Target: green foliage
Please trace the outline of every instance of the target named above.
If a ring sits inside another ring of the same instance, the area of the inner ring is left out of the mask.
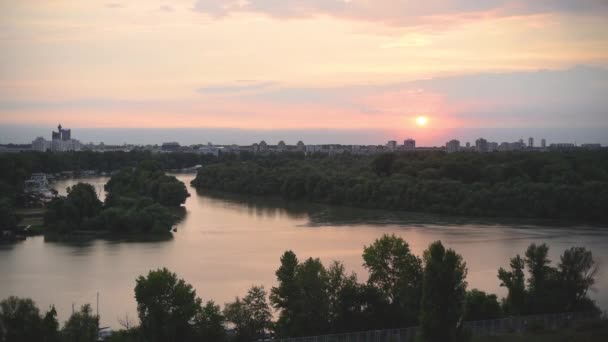
[[[465,311],[465,320],[469,321],[493,319],[497,319],[502,317],[502,311],[496,295],[492,294],[487,294],[484,292],[476,289],[466,292]]]
[[[461,322],[463,318],[467,284],[465,279],[467,272],[466,265],[460,256],[450,249],[445,249],[441,242],[437,241],[430,245],[424,253],[424,263],[425,261],[420,317],[421,337],[427,342],[444,342],[459,341],[462,335]]]
[[[582,247],[572,247],[564,252],[560,259],[558,267],[558,281],[561,286],[566,311],[575,311],[588,309],[587,293],[589,289],[595,282],[594,276],[597,274],[598,268],[595,263],[591,252]]]
[[[61,332],[65,341],[76,342],[96,342],[98,337],[99,323],[99,317],[93,314],[90,304],[86,304],[81,307],[79,311],[73,313],[65,324]]]
[[[422,265],[421,260],[410,252],[409,245],[401,238],[391,235],[384,235],[369,246],[364,247],[363,257],[364,265],[369,271],[368,285],[377,288],[388,305],[390,311],[386,319],[393,320],[398,317],[402,318],[398,321],[390,323],[396,327],[412,325],[417,323],[422,282]]]
[[[301,199],[325,203],[363,207],[477,216],[527,217],[534,218],[581,220],[602,223],[608,222],[608,212],[603,208],[608,207],[608,151],[588,151],[533,153],[528,152],[496,153],[464,153],[418,152],[364,156],[339,155],[330,157],[313,155],[307,157],[283,155],[244,157],[237,161],[223,157],[216,163],[203,166],[192,184],[198,188],[257,195],[274,195],[289,199]]]
[[[134,169],[123,169],[112,177],[105,186],[107,192],[106,203],[109,206],[115,206],[131,199],[144,197],[162,205],[172,207],[178,207],[183,204],[189,195],[184,184],[178,180],[173,176],[169,176],[164,173],[158,163],[152,160],[147,160],[142,162]]]
[[[280,257],[281,265],[276,272],[278,286],[271,289],[270,299],[271,303],[275,309],[279,310],[279,317],[276,326],[277,333],[282,336],[295,336],[299,330],[294,319],[296,312],[300,311],[301,296],[296,276],[299,262],[294,252],[287,251]]]
[[[506,271],[501,267],[498,271],[498,277],[501,281],[500,286],[505,286],[508,290],[508,294],[503,304],[504,310],[513,315],[518,315],[526,312],[526,298],[525,275],[524,276],[525,267],[524,260],[518,255],[511,259],[510,262],[511,271]]]
[[[44,218],[45,224],[51,232],[64,233],[71,233],[78,230],[101,231],[124,234],[168,234],[178,219],[167,207],[179,207],[189,195],[186,190],[185,185],[174,177],[165,175],[155,161],[144,161],[134,170],[126,169],[113,176],[105,186],[109,192],[103,208],[92,185],[80,183],[68,189],[68,197],[60,197],[54,200],[49,204]]]
[[[98,198],[93,186],[86,183],[79,183],[67,189],[67,196],[54,199],[48,206],[44,218],[44,223],[51,231],[65,232],[69,232],[83,228],[88,222],[99,214],[102,207],[102,203]]]
[[[225,318],[221,311],[220,307],[212,301],[208,301],[202,308],[195,319],[196,327],[196,339],[203,341],[207,341],[220,342],[226,340],[226,335],[224,327]]]
[[[6,230],[13,231],[17,228],[18,219],[14,212],[14,208],[9,198],[5,197],[0,197],[0,232]]]
[[[32,300],[28,298],[20,298],[12,296],[5,299],[0,302],[0,341],[5,342],[53,342],[58,341],[58,324],[54,307],[51,307],[44,317],[41,316],[38,308]]]
[[[264,338],[271,325],[272,314],[267,299],[267,294],[262,286],[253,286],[242,300],[237,297],[234,302],[225,304],[224,315],[227,321],[234,324],[236,332],[236,341],[253,341]]]
[[[576,311],[599,313],[599,310],[593,301],[588,298],[587,293],[589,289],[595,282],[595,277],[598,269],[591,252],[582,247],[572,247],[564,252],[557,267],[552,267],[548,258],[549,249],[545,244],[537,245],[533,243],[527,249],[523,260],[519,255],[511,259],[511,271],[506,271],[500,267],[498,277],[501,281],[501,286],[507,287],[508,295],[503,304],[503,310],[510,315],[552,313]],[[526,281],[524,273],[524,266],[526,267],[529,275],[526,286]]]
[[[164,268],[154,271],[150,271],[146,277],[141,276],[136,280],[135,295],[138,313],[141,324],[141,332],[149,342],[161,341],[165,342],[184,341],[196,334],[191,323],[199,313],[202,301],[197,297],[194,289],[182,279],[178,279],[177,275]]]

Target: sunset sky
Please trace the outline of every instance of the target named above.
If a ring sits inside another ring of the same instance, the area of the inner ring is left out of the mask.
[[[279,138],[293,144],[303,138],[308,143],[384,143],[390,139],[416,138],[421,144],[440,145],[454,137],[465,141],[484,134],[491,140],[516,140],[530,135],[567,142],[608,142],[608,34],[608,0],[545,0],[523,1],[478,0],[200,0],[146,1],[0,0],[0,143],[29,142],[38,134],[50,138],[50,131],[60,123],[74,130],[74,137],[83,141],[159,143],[165,138],[186,143],[250,143],[264,139],[274,144]],[[428,125],[417,127],[416,116],[428,116]]]

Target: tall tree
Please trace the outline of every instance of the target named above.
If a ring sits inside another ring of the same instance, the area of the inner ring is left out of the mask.
[[[176,274],[171,272],[167,268],[150,271],[146,277],[141,276],[136,280],[135,295],[142,333],[149,342],[161,341],[166,342],[183,341],[189,338],[193,333],[191,324],[201,308],[201,299],[197,297],[194,289],[182,279],[178,279]]]
[[[90,304],[86,304],[81,307],[79,311],[73,313],[66,322],[61,332],[65,341],[74,342],[94,342],[98,341],[99,321],[99,317],[93,314]]]
[[[528,282],[529,303],[531,312],[536,313],[550,312],[556,310],[558,305],[555,299],[557,287],[557,270],[551,267],[548,257],[548,253],[549,247],[545,244],[537,245],[533,242],[526,251],[524,261],[530,275]]]
[[[396,308],[390,316],[399,316],[402,317],[390,325],[406,326],[417,322],[422,281],[422,269],[421,260],[412,254],[406,241],[394,235],[384,235],[369,246],[364,247],[363,257],[365,266],[369,272],[368,284],[377,288],[391,307]]]
[[[461,338],[462,330],[461,322],[463,318],[467,284],[465,280],[467,272],[466,265],[461,256],[451,249],[447,249],[438,241],[431,244],[424,254],[424,270],[423,291],[421,303],[420,323],[422,339],[427,342],[448,342],[457,341]]]
[[[266,299],[267,294],[263,287],[259,286],[253,286],[242,300],[237,297],[234,302],[226,304],[224,314],[227,320],[235,325],[238,341],[250,341],[264,338],[271,325],[271,320],[272,316],[269,305]]]
[[[294,336],[297,330],[294,320],[295,313],[299,311],[301,306],[302,300],[301,292],[296,279],[297,271],[299,264],[297,257],[293,251],[287,251],[280,257],[281,265],[276,272],[278,286],[271,288],[270,301],[274,308],[279,310],[279,317],[277,323],[277,333],[281,336]]]
[[[526,302],[526,296],[525,273],[524,275],[525,267],[524,260],[518,255],[510,260],[511,271],[506,271],[501,267],[498,271],[498,277],[502,283],[499,285],[507,288],[508,292],[505,302],[505,311],[513,315],[518,315],[527,313]]]
[[[597,274],[598,268],[593,258],[592,252],[587,250],[583,247],[572,247],[564,252],[560,258],[560,262],[558,266],[559,276],[559,282],[563,291],[563,299],[565,302],[565,311],[573,311],[589,309],[589,302],[587,298],[588,289],[595,283],[595,275]]]
[[[197,328],[196,336],[198,340],[205,341],[220,342],[226,340],[226,335],[224,326],[225,318],[220,309],[219,305],[217,305],[212,301],[208,301],[202,308],[197,316],[196,315],[195,321]]]
[[[43,323],[38,308],[32,300],[28,298],[20,298],[12,296],[5,299],[0,302],[0,341],[5,342],[33,342],[42,341],[44,336]]]

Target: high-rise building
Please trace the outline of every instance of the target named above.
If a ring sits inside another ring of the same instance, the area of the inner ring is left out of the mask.
[[[488,152],[488,144],[487,140],[483,138],[480,138],[476,140],[476,151],[479,152]]]
[[[547,139],[543,138],[541,140],[541,148],[545,149],[546,147],[546,140]]]
[[[76,151],[81,150],[82,144],[77,140],[71,138],[71,130],[62,128],[61,124],[58,124],[58,132],[52,131],[52,139],[50,143],[50,149],[53,151]]]
[[[393,140],[389,141],[388,141],[387,145],[386,145],[389,150],[395,150],[397,145],[397,142]]]
[[[409,138],[405,140],[404,141],[404,149],[407,150],[414,150],[416,147],[416,141],[413,139]]]
[[[530,149],[534,147],[534,141],[533,137],[529,137],[528,142],[528,148],[530,148]]]
[[[277,150],[283,152],[281,151],[285,151],[287,148],[286,143],[282,140],[280,141],[279,142],[277,146]]]
[[[447,153],[451,153],[456,152],[460,150],[460,141],[458,140],[452,140],[446,143],[446,151]]]
[[[50,149],[51,149],[51,142],[46,140],[42,137],[37,137],[32,143],[32,150],[41,152],[45,152]]]

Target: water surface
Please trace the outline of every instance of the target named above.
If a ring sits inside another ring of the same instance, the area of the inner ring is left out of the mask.
[[[584,246],[591,249],[600,263],[608,259],[608,229],[582,226],[540,226],[517,223],[494,224],[487,220],[478,221],[438,216],[354,209],[212,194],[197,194],[193,188],[188,188],[192,195],[186,202],[187,213],[172,240],[159,242],[128,242],[97,240],[84,243],[67,243],[45,242],[43,237],[35,237],[18,244],[0,246],[0,299],[12,295],[33,298],[44,311],[51,303],[55,305],[63,322],[75,306],[96,302],[96,293],[100,294],[99,311],[103,325],[118,327],[118,318],[127,316],[136,321],[136,305],[133,292],[136,277],[153,269],[167,267],[193,285],[202,300],[212,299],[221,304],[243,295],[252,284],[263,284],[268,289],[275,284],[275,271],[279,265],[279,257],[287,249],[293,250],[301,260],[310,257],[319,257],[326,263],[339,259],[363,281],[368,277],[362,266],[361,250],[383,234],[395,234],[404,238],[418,256],[433,241],[439,240],[462,255],[467,262],[469,287],[505,295],[496,276],[498,267],[508,267],[509,258],[524,251],[531,242],[546,242],[550,247],[551,258],[555,263],[563,250],[571,246]],[[608,273],[601,269],[592,295],[604,309],[608,308],[608,291],[599,291],[608,285]],[[93,185],[101,196],[107,177],[83,179]],[[75,184],[75,179],[55,183],[56,188],[64,194],[66,187]],[[188,185],[193,175],[179,175],[180,179]]]

